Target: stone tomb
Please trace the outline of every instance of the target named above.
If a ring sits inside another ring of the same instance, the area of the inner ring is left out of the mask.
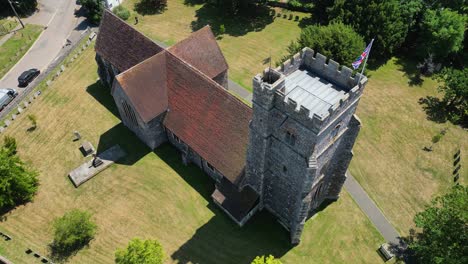
[[[80,148],[80,150],[84,156],[85,157],[89,156],[89,155],[94,153],[95,151],[94,147],[93,146],[90,142],[86,141],[84,142],[83,142]]]
[[[69,173],[69,177],[75,187],[79,187],[79,186],[93,177],[120,159],[126,156],[125,151],[118,145],[114,145],[114,146],[99,154],[94,157]],[[96,159],[101,160],[96,163]]]

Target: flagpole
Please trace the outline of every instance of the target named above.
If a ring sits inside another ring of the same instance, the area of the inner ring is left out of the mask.
[[[372,39],[370,45],[369,51],[364,62],[363,67],[361,71],[360,76],[358,82],[358,86],[360,83],[361,79],[363,75],[363,73],[365,69],[368,58],[369,58],[372,47],[374,40],[375,39]]]

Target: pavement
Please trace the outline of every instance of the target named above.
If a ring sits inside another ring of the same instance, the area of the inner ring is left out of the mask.
[[[75,15],[75,10],[78,10],[80,6],[77,5],[75,0],[39,0],[38,7],[39,11],[22,21],[25,23],[34,24],[45,26],[45,30],[41,34],[33,45],[14,67],[0,80],[0,88],[15,88],[21,94],[25,89],[17,87],[18,84],[17,79],[20,74],[25,71],[32,68],[36,68],[42,71],[55,59],[72,33],[77,34],[87,28],[82,25],[85,18]]]

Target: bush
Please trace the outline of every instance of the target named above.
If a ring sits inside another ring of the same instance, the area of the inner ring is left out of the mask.
[[[3,148],[7,151],[8,155],[15,155],[17,151],[17,143],[15,138],[14,137],[6,136],[5,135],[4,140]]]
[[[349,67],[354,60],[360,55],[363,50],[365,45],[362,37],[358,34],[349,26],[339,23],[334,23],[327,26],[321,26],[315,25],[304,28],[296,42],[291,43],[288,48],[288,58],[294,55],[305,47],[309,47],[318,52],[340,63]],[[287,58],[283,58],[284,62]]]
[[[121,5],[120,5],[116,7],[111,11],[115,14],[120,18],[123,20],[128,20],[128,19],[130,16],[130,11]]]
[[[164,259],[164,255],[162,247],[158,241],[154,240],[141,240],[137,238],[133,238],[129,243],[126,249],[118,249],[115,253],[115,262],[118,264],[162,264]]]
[[[32,200],[38,188],[37,172],[25,166],[18,156],[14,155],[11,155],[11,150],[4,148],[0,148],[0,211],[3,212],[15,206]],[[16,150],[16,141],[14,141],[15,147]],[[13,142],[12,140],[9,144]]]
[[[219,30],[219,34],[225,34],[225,28],[224,24],[221,24]]]
[[[80,249],[87,244],[93,239],[96,232],[97,226],[91,219],[91,215],[89,212],[75,209],[68,212],[62,217],[56,219],[53,224],[54,232],[54,239],[51,245],[51,248],[54,255],[63,256],[67,256],[75,251]]]
[[[275,259],[272,255],[267,256],[269,257],[262,256],[258,256],[253,260],[251,264],[282,264],[282,263],[279,259]]]
[[[90,20],[92,22],[96,24],[100,23],[101,18],[104,8],[104,1],[100,0],[79,0],[78,2],[85,8],[88,10],[87,16]]]

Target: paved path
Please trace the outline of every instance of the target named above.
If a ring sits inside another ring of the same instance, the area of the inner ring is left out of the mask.
[[[381,211],[375,204],[365,191],[348,171],[347,174],[347,179],[344,186],[359,206],[368,217],[382,235],[386,241],[394,244],[398,245],[400,242],[399,238],[400,236],[396,230],[389,222],[385,217]]]
[[[28,51],[20,60],[0,81],[0,88],[13,88],[17,87],[17,78],[22,72],[31,68],[35,68],[43,70],[49,65],[61,50],[67,39],[70,34],[79,22],[79,17],[75,16],[75,9],[78,8],[75,0],[39,0],[39,11],[28,18],[24,19],[24,23],[28,23],[42,25],[46,28]],[[22,93],[24,89],[20,88],[16,88],[19,93]]]

